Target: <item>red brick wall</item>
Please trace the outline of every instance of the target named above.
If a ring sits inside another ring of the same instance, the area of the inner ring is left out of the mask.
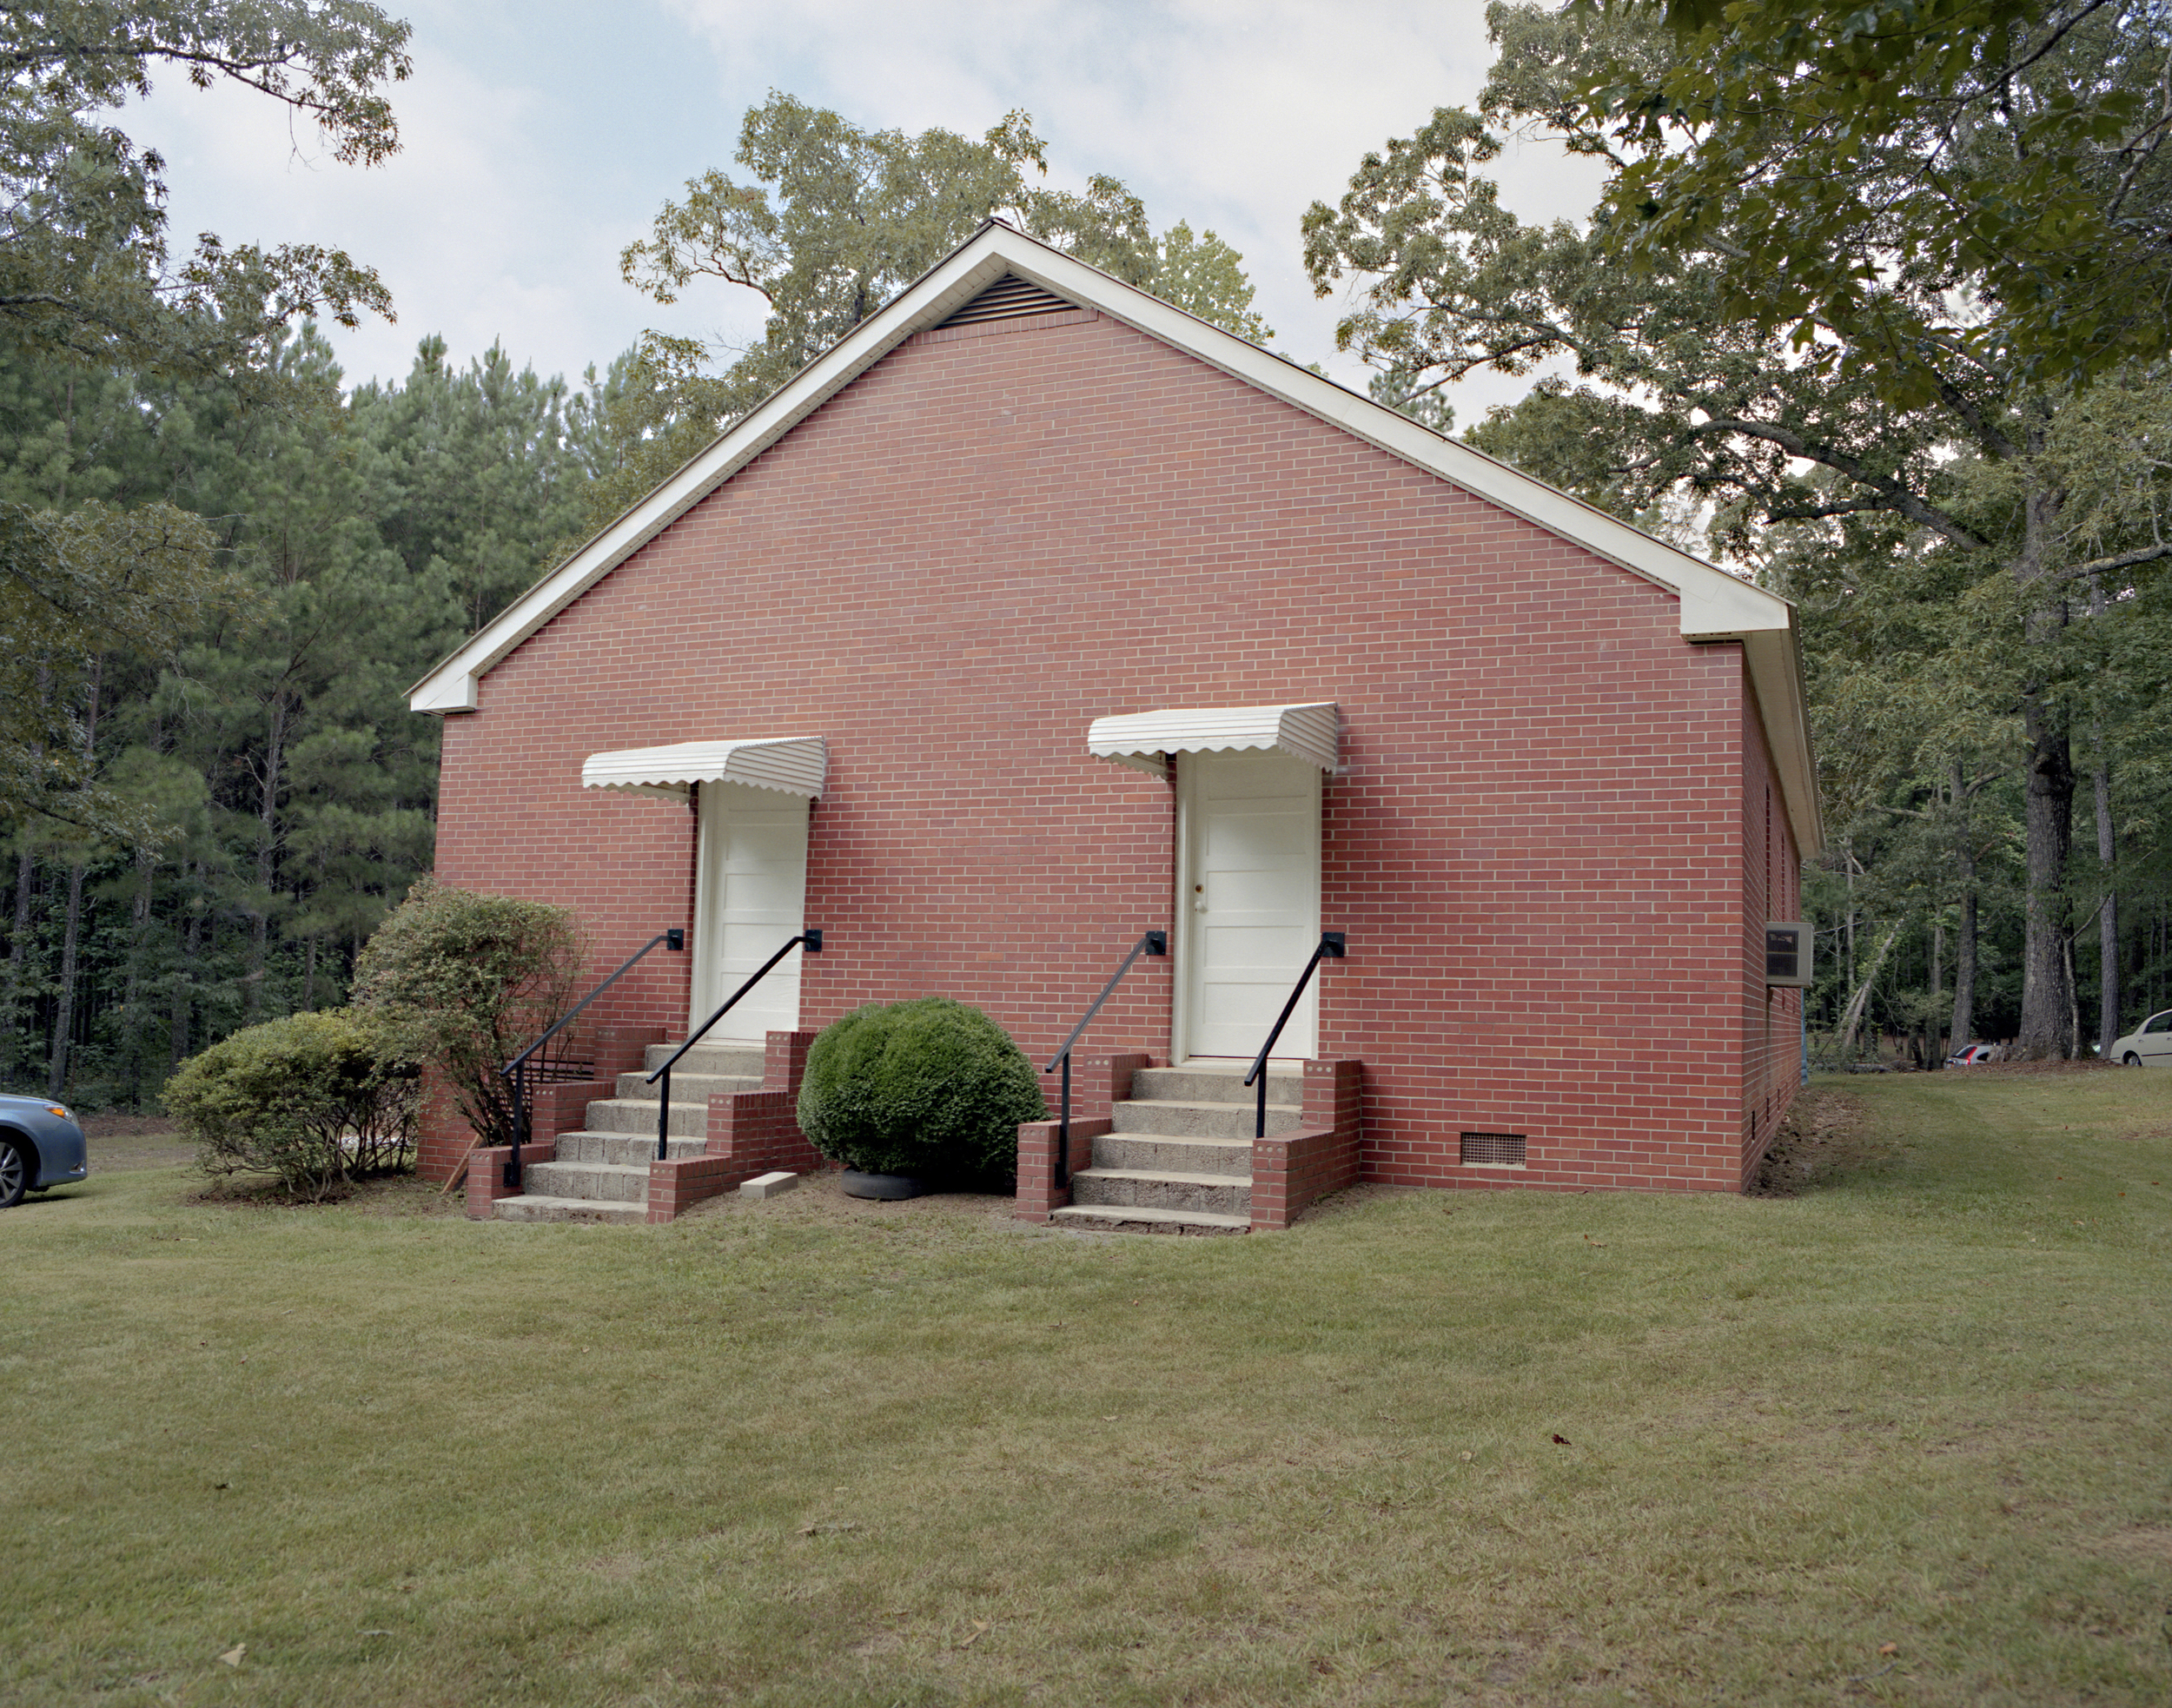
[[[1672,594],[1109,319],[921,335],[877,365],[486,676],[479,712],[447,720],[438,864],[445,880],[574,904],[593,929],[599,970],[690,911],[693,816],[681,805],[579,789],[581,759],[598,750],[705,738],[822,733],[831,744],[831,785],[811,816],[808,918],[829,937],[804,968],[802,1024],[816,1028],[861,1003],[941,992],[981,1004],[1044,1060],[1142,929],[1170,924],[1174,810],[1168,784],[1085,756],[1093,717],[1169,706],[1336,700],[1345,714],[1344,770],[1325,787],[1323,923],[1350,933],[1350,957],[1324,971],[1318,1054],[1366,1063],[1365,1174],[1406,1182],[1736,1188],[1743,1168],[1742,823],[1745,691],[1739,646],[1685,645]],[[1095,1026],[1090,1048],[1169,1050],[1169,965],[1142,960]],[[655,957],[632,981],[615,1017],[683,1025],[687,958]],[[1458,1164],[1457,1134],[1471,1128],[1527,1134],[1527,1168],[1480,1172]]]

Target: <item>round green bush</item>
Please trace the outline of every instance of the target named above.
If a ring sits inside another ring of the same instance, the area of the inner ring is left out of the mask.
[[[1015,1180],[1016,1128],[1022,1122],[1046,1118],[1047,1106],[1034,1067],[1009,1036],[982,1011],[946,997],[931,997],[858,1009],[824,1029],[809,1049],[798,1107],[799,1128],[822,1155],[863,1172],[904,1175],[958,1185],[995,1186]]]

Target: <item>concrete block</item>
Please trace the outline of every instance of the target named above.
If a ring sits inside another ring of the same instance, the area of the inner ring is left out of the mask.
[[[795,1188],[799,1181],[798,1174],[783,1171],[771,1171],[746,1181],[740,1185],[738,1191],[742,1197],[764,1201]]]

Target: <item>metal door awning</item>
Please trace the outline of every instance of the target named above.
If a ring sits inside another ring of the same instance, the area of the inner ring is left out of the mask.
[[[582,786],[620,791],[683,799],[694,784],[728,782],[818,798],[826,781],[826,746],[822,736],[708,740],[595,753],[583,762]]]
[[[1334,702],[1261,706],[1174,709],[1102,718],[1093,721],[1087,737],[1090,754],[1156,775],[1167,775],[1166,754],[1245,750],[1280,751],[1326,771],[1334,771],[1337,763],[1338,707]]]

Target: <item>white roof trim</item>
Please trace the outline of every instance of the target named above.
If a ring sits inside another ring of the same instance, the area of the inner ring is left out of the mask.
[[[621,790],[682,798],[696,783],[727,782],[819,798],[826,779],[826,745],[822,737],[712,740],[596,753],[583,763],[583,787]]]
[[[411,708],[441,714],[477,709],[482,676],[623,560],[783,437],[792,427],[915,333],[932,328],[1007,272],[1154,337],[1566,539],[1679,597],[1680,633],[1689,641],[1742,640],[1764,632],[1784,635],[1793,652],[1792,607],[1785,600],[1291,361],[1242,340],[999,222],[991,222],[814,361],[673,475],[515,600],[410,690]],[[1805,856],[1823,844],[1806,723],[1782,724],[1786,707],[1764,700],[1772,746],[1800,750],[1780,764],[1791,818]]]
[[[1166,753],[1250,750],[1281,751],[1328,772],[1337,765],[1338,708],[1333,702],[1281,705],[1166,710],[1100,718],[1089,726],[1089,753],[1156,775],[1167,775]]]

